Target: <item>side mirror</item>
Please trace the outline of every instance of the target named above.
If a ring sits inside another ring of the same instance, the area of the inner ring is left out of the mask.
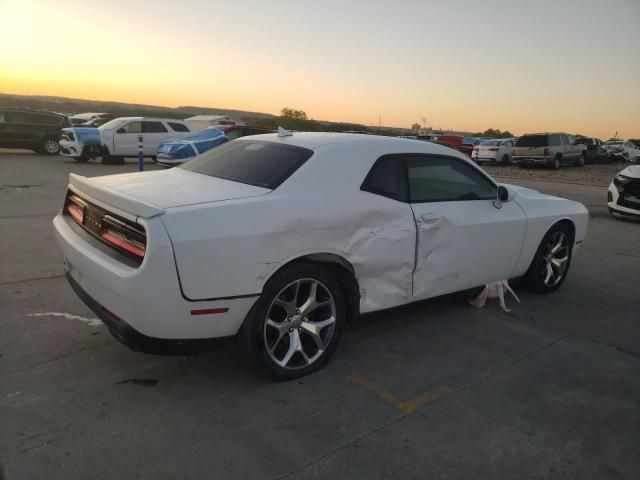
[[[124,127],[120,128],[115,132],[119,134],[123,133],[126,133],[126,131]]]
[[[499,185],[498,187],[497,194],[498,200],[502,202],[507,202],[511,200],[511,197],[510,192],[507,187],[503,186],[504,185]]]
[[[497,191],[497,197],[493,203],[494,207],[498,209],[502,208],[502,203],[508,202],[512,200],[513,196],[509,189],[503,185],[499,185]]]

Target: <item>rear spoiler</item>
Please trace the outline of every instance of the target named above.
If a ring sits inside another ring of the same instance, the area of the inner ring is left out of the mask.
[[[138,217],[149,218],[163,214],[164,210],[112,189],[103,186],[93,181],[89,178],[72,173],[69,173],[69,188],[77,193],[83,193],[96,200],[102,202],[108,206],[112,206],[122,211]]]

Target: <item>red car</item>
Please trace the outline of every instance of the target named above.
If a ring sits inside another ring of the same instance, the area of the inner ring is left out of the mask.
[[[472,150],[484,139],[473,137],[464,137],[458,149],[470,157],[472,156]]]
[[[242,137],[252,135],[271,133],[274,133],[276,130],[271,129],[262,127],[258,127],[242,125],[219,125],[214,127],[223,131],[227,137],[231,140]]]
[[[417,139],[422,140],[430,141],[448,146],[457,150],[459,150],[461,145],[463,141],[463,135],[433,134],[427,135],[421,135],[416,137]]]

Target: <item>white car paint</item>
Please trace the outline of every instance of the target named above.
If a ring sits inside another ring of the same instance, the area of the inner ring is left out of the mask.
[[[501,139],[487,140],[482,142],[473,149],[471,157],[477,163],[489,162],[512,163],[512,153],[515,143],[515,139],[509,138],[507,139]]]
[[[62,212],[54,219],[56,236],[74,281],[94,299],[142,333],[151,337],[180,339],[220,337],[235,334],[268,280],[283,266],[302,257],[338,259],[353,270],[360,289],[360,313],[380,310],[447,293],[525,274],[544,234],[559,220],[568,219],[575,225],[575,244],[584,240],[589,216],[583,204],[508,185],[510,200],[500,205],[491,199],[410,204],[360,189],[377,158],[391,154],[438,155],[461,161],[492,182],[489,176],[465,156],[446,147],[427,142],[355,134],[297,133],[291,136],[263,135],[242,138],[229,143],[262,141],[312,149],[313,155],[274,191],[179,169],[90,178],[71,175],[69,189],[84,199],[145,227],[148,247],[140,267],[128,266],[79,233],[77,224]],[[229,310],[215,315],[193,316],[192,309],[224,308]]]
[[[639,148],[631,142],[627,141],[610,141],[603,144],[603,148],[612,156],[624,159],[624,160],[633,162],[634,161],[640,161],[640,148]]]
[[[139,136],[142,135],[144,156],[155,156],[160,143],[173,139],[179,139],[191,133],[191,128],[183,120],[145,117],[120,117],[98,127],[102,144],[109,152],[110,156],[138,156]],[[177,131],[171,127],[170,123],[182,125],[187,131]],[[162,126],[163,132],[151,131],[157,129],[158,124]]]
[[[640,165],[633,165],[627,167],[618,173],[610,185],[608,191],[608,207],[611,213],[632,216],[640,219],[640,186]],[[630,189],[628,180],[635,182],[634,191],[631,195],[631,198],[626,201],[623,206],[618,203],[621,195],[622,189]],[[627,184],[622,184],[619,180],[623,180]],[[637,202],[637,206],[633,205]]]

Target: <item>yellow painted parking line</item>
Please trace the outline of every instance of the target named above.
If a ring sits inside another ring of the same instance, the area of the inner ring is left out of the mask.
[[[356,385],[372,393],[401,411],[406,414],[412,413],[412,412],[435,401],[449,393],[450,389],[446,386],[440,385],[436,386],[409,399],[403,400],[379,385],[370,379],[362,375],[356,374],[351,374],[347,376],[347,380]]]

